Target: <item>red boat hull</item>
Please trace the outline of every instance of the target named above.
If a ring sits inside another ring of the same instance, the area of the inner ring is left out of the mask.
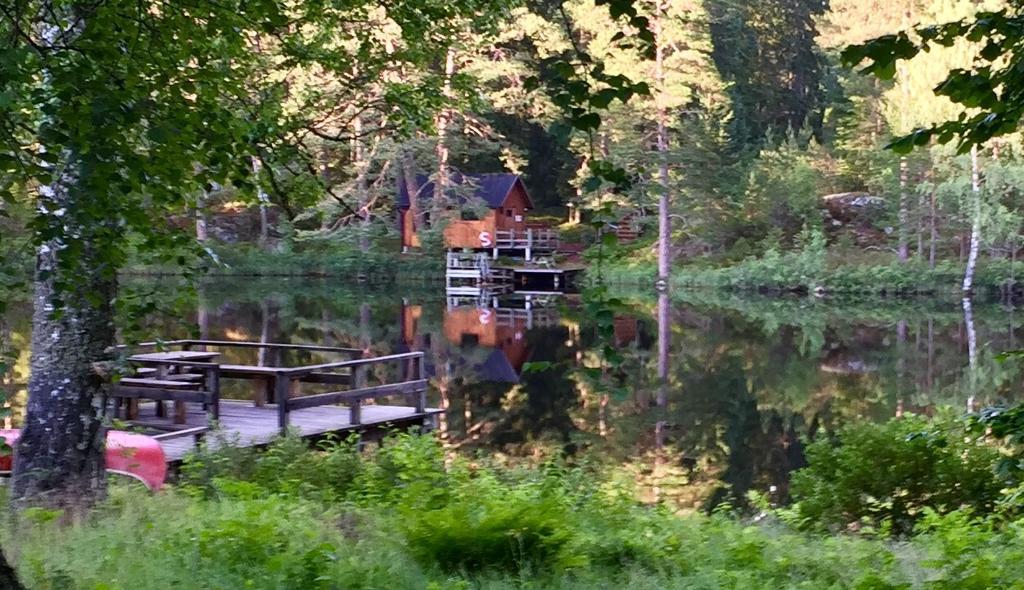
[[[106,466],[108,471],[130,476],[141,481],[151,490],[159,490],[166,481],[167,473],[166,457],[157,440],[145,435],[121,431],[107,431]],[[6,445],[14,447],[20,435],[20,431],[15,429],[0,429],[0,438],[6,439]],[[0,471],[8,471],[12,469],[13,458],[11,452],[0,454]]]

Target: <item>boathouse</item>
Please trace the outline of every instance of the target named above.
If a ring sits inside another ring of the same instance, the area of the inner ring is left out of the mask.
[[[529,226],[526,213],[534,207],[520,175],[508,173],[471,174],[453,173],[451,177],[450,209],[459,208],[457,218],[450,221],[444,230],[445,247],[450,250],[491,250],[496,257],[501,250],[513,250],[529,258],[533,251],[550,249],[553,244],[553,232]],[[405,182],[399,182],[397,204],[399,224],[403,249],[420,246],[418,231],[422,226],[429,227],[431,205],[435,196],[435,182],[424,175],[417,178],[416,202],[418,214],[414,217],[409,188]],[[474,204],[486,209],[481,213]]]

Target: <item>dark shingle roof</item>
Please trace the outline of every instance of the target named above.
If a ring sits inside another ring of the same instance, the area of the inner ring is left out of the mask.
[[[461,184],[468,179],[476,185],[475,196],[485,201],[491,209],[501,207],[505,200],[516,184],[521,182],[519,175],[508,173],[469,174],[452,173],[451,178],[452,184]],[[421,199],[432,199],[434,194],[434,182],[421,174],[417,179]],[[409,195],[404,179],[399,177],[397,206],[401,209],[409,208]],[[532,209],[532,203],[527,195],[528,204]]]
[[[497,382],[504,383],[519,383],[519,376],[506,355],[500,350],[494,350],[483,363],[478,364],[475,368],[479,377],[483,381]]]

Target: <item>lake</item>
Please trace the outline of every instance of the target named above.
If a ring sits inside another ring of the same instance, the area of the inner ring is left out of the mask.
[[[453,451],[471,455],[482,453],[503,462],[538,463],[553,457],[616,463],[635,476],[648,500],[667,498],[686,506],[705,507],[755,491],[786,501],[789,471],[802,465],[805,440],[832,434],[840,425],[857,420],[883,420],[905,412],[930,413],[943,406],[964,408],[1017,400],[1023,376],[1016,361],[997,362],[996,353],[1018,347],[1020,311],[993,304],[975,304],[968,315],[957,301],[905,300],[845,300],[723,295],[717,292],[685,291],[660,300],[652,293],[616,293],[622,304],[609,315],[596,314],[581,296],[509,296],[485,302],[446,299],[442,285],[357,287],[337,280],[235,278],[210,280],[177,311],[148,320],[147,328],[166,337],[197,335],[213,339],[322,344],[359,348],[376,355],[416,350],[425,352],[431,404],[446,409],[439,432]],[[0,327],[21,355],[5,387],[21,391],[27,366],[28,312],[16,304]]]

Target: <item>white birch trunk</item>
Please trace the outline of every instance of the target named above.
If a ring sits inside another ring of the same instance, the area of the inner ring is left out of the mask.
[[[446,198],[449,181],[449,164],[450,152],[447,140],[448,128],[451,121],[452,110],[451,106],[452,98],[451,83],[455,70],[455,49],[451,47],[447,49],[442,94],[444,98],[444,105],[438,115],[437,124],[437,142],[435,151],[438,165],[434,204],[442,207]]]
[[[966,410],[970,412],[974,411],[976,399],[977,357],[977,337],[973,318],[972,299],[968,296],[964,296],[962,301],[964,320],[966,327],[968,347],[968,397],[966,403]]]
[[[898,233],[898,260],[902,263],[907,262],[909,257],[908,236],[908,216],[906,190],[908,179],[908,163],[907,159],[904,155],[899,162],[899,174]]]
[[[38,247],[35,267],[30,368],[26,414],[23,428],[15,452],[10,498],[17,505],[40,503],[70,509],[86,508],[105,494],[104,446],[105,438],[101,406],[103,378],[98,375],[94,364],[107,359],[115,338],[113,302],[117,287],[116,273],[104,272],[108,262],[92,245],[110,228],[96,222],[90,212],[90,186],[79,186],[80,155],[67,148],[60,155],[59,172],[49,185],[39,187],[38,210],[47,212],[55,234]],[[67,44],[77,37],[86,24],[66,7],[47,4],[40,17],[39,36],[45,45]],[[60,314],[54,314],[56,301],[61,301]],[[43,78],[49,82],[51,73],[43,71]],[[49,119],[42,121],[44,127],[52,123]],[[68,248],[71,241],[79,248]]]
[[[667,288],[671,270],[671,236],[670,213],[670,193],[667,155],[668,149],[667,124],[667,114],[664,102],[666,92],[664,70],[665,45],[662,33],[662,22],[665,15],[665,5],[663,0],[658,0],[652,22],[656,48],[655,76],[657,117],[657,148],[659,159],[658,181],[659,185],[658,218],[658,284],[660,288]]]
[[[204,189],[197,199],[196,224],[196,240],[201,243],[208,241],[208,236],[206,210],[205,210],[208,197]]]
[[[362,116],[357,114],[353,120],[352,160],[356,175],[356,188],[359,218],[359,246],[361,251],[365,253],[369,250],[368,232],[370,221],[370,201],[367,184],[367,175],[368,163],[366,159],[362,135]]]
[[[259,244],[261,248],[266,248],[269,240],[269,212],[268,210],[269,198],[259,182],[259,175],[261,168],[261,163],[258,158],[252,157],[251,164],[257,188],[257,197],[259,205],[260,228],[259,229]]]
[[[975,271],[981,239],[981,191],[977,147],[973,146],[971,150],[971,172],[972,186],[970,203],[971,209],[971,223],[970,244],[962,287],[964,297],[971,297],[973,292],[973,284]]]

